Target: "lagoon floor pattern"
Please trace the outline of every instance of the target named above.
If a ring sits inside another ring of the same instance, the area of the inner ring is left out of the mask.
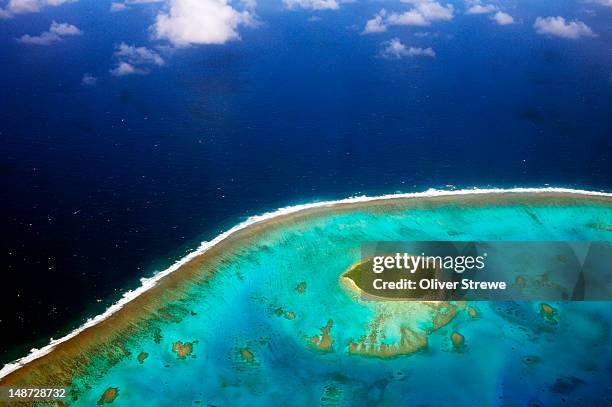
[[[501,302],[437,303],[365,301],[339,281],[341,274],[360,259],[360,243],[369,240],[610,240],[612,217],[611,200],[593,200],[583,197],[564,200],[512,199],[484,205],[483,196],[462,199],[381,206],[357,206],[353,209],[323,211],[281,222],[245,242],[230,246],[221,257],[213,260],[186,287],[181,300],[164,306],[162,315],[125,341],[124,355],[110,367],[103,353],[92,358],[86,372],[71,379],[69,406],[89,406],[112,401],[113,406],[150,406],[331,405],[489,406],[612,405],[612,304],[608,302]],[[522,270],[528,285],[542,276]]]

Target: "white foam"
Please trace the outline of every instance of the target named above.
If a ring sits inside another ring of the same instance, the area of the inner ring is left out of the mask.
[[[106,319],[119,310],[126,304],[143,293],[155,286],[159,280],[177,270],[183,265],[221,242],[233,234],[254,224],[278,217],[314,208],[327,207],[341,204],[367,202],[371,201],[426,197],[478,194],[521,193],[559,193],[596,196],[612,197],[612,193],[561,188],[546,187],[548,188],[474,189],[453,190],[455,191],[430,189],[424,192],[387,194],[379,196],[357,196],[339,200],[310,203],[281,208],[274,211],[251,217],[219,235],[209,242],[202,242],[198,249],[190,253],[176,262],[171,266],[149,278],[141,278],[141,287],[124,293],[123,297],[101,314],[89,319],[81,326],[59,339],[51,339],[49,344],[40,349],[32,349],[30,354],[3,366],[0,372],[0,379],[30,362],[47,354],[53,350],[55,346],[76,336],[80,333]]]

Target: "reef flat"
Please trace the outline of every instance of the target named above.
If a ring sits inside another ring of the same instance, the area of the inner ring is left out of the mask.
[[[341,283],[341,276],[360,260],[360,242],[386,240],[611,240],[612,199],[609,195],[550,191],[478,192],[419,195],[318,204],[283,212],[248,224],[191,257],[108,315],[35,356],[3,369],[0,386],[31,387],[61,386],[70,389],[65,405],[94,405],[99,402],[115,405],[163,405],[285,403],[292,405],[347,404],[400,404],[408,393],[412,404],[425,403],[438,404],[452,398],[457,405],[508,403],[556,403],[565,400],[601,405],[611,398],[608,367],[612,365],[611,319],[605,302],[513,303],[413,302],[364,300],[358,292]],[[521,276],[527,286],[543,278],[525,266]],[[445,383],[445,393],[438,392],[439,383]]]

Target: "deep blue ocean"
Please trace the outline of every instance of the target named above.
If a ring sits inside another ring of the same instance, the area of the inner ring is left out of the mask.
[[[0,327],[0,363],[13,359],[80,324],[115,301],[123,291],[138,286],[140,277],[151,275],[199,244],[251,215],[282,206],[349,196],[454,187],[556,186],[612,191],[612,9],[595,3],[556,1],[502,3],[517,23],[501,27],[486,16],[464,14],[464,2],[455,2],[454,19],[424,27],[396,26],[383,33],[361,34],[366,21],[382,8],[403,10],[408,6],[390,2],[342,3],[339,10],[286,10],[280,1],[260,2],[256,9],[259,25],[239,28],[241,39],[225,43],[169,49],[166,42],[152,39],[150,27],[163,3],[139,5],[111,14],[108,1],[80,1],[0,21],[0,179],[3,222]],[[146,75],[111,76],[114,47],[121,42],[151,48],[164,57],[163,66],[150,66]],[[537,16],[558,16],[585,21],[597,36],[573,39],[536,34],[533,23]],[[44,47],[15,41],[16,37],[45,31],[53,21],[75,24],[84,33]],[[380,45],[396,37],[409,46],[435,49],[435,57],[384,58]],[[80,83],[85,72],[98,78],[94,87]]]

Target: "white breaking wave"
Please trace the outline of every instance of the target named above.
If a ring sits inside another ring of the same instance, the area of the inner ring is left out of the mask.
[[[202,242],[198,249],[188,254],[166,269],[157,273],[153,276],[148,278],[141,278],[141,286],[137,289],[126,292],[121,299],[111,306],[103,313],[89,319],[81,326],[59,339],[51,339],[49,344],[40,349],[31,349],[30,354],[5,365],[0,371],[0,379],[30,362],[49,353],[59,344],[69,340],[85,330],[103,321],[122,308],[126,304],[148,290],[155,286],[159,280],[177,270],[182,266],[224,240],[235,233],[252,225],[278,217],[314,208],[329,207],[341,204],[360,203],[381,200],[446,196],[478,194],[523,193],[560,193],[593,196],[612,197],[612,193],[562,188],[547,187],[547,188],[474,189],[452,190],[454,191],[430,189],[424,192],[387,194],[379,196],[357,196],[338,200],[310,203],[280,208],[274,211],[251,217],[217,236],[212,241]]]

